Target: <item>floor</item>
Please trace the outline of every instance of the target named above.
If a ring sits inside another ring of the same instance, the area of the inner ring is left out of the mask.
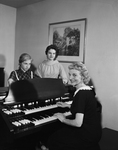
[[[100,150],[118,150],[118,131],[112,130],[113,129],[104,128],[103,130],[103,134],[101,140],[99,144],[100,146]]]
[[[103,130],[103,134],[101,140],[99,144],[100,148],[100,150],[118,150],[118,131],[115,131],[111,129],[105,128]],[[22,138],[22,140],[17,140],[14,145],[9,144],[5,145],[4,144],[2,145],[1,143],[0,148],[0,150],[35,150],[35,146],[36,142],[35,140],[36,136],[31,138],[27,138],[29,137]]]

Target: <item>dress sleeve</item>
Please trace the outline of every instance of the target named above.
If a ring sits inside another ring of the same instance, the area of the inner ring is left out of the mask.
[[[14,81],[18,81],[17,80],[16,76],[15,71],[12,71],[8,79],[13,79]]]
[[[68,82],[68,78],[65,70],[63,66],[62,65],[61,63],[60,65],[60,72],[59,76],[61,77],[63,81],[67,83]]]
[[[71,110],[73,114],[79,113],[83,113],[84,114],[86,102],[86,94],[85,90],[81,90],[75,95],[73,103],[71,107]]]

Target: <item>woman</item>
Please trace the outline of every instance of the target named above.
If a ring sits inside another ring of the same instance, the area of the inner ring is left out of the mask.
[[[96,110],[98,110],[97,105],[97,100],[96,100],[94,91],[88,86],[87,85],[90,79],[87,68],[86,67],[82,62],[75,62],[69,66],[69,76],[70,82],[76,89],[76,90],[73,97],[73,101],[71,105],[62,102],[58,102],[57,105],[60,107],[69,107],[73,117],[69,118],[65,117],[62,113],[56,113],[55,115],[64,125],[65,123],[64,128],[63,128],[58,131],[57,131],[50,137],[48,142],[49,150],[95,150],[99,149],[98,143],[101,137],[102,132],[101,123],[101,113]]]
[[[58,56],[58,49],[56,45],[49,45],[46,49],[45,53],[47,57],[47,60],[45,60],[40,64],[39,65],[36,71],[36,74],[42,78],[62,78],[62,79],[64,83],[68,83],[66,82],[68,81],[66,73],[63,67],[56,59]]]
[[[9,85],[14,82],[19,80],[32,79],[36,77],[36,76],[33,71],[34,70],[31,70],[32,59],[30,55],[26,53],[23,53],[19,58],[19,69],[17,70],[12,71],[9,77],[8,82]]]

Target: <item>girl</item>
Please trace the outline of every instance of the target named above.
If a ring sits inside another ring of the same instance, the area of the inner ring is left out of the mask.
[[[10,77],[9,75],[8,83],[9,85],[14,82],[18,80],[32,79],[36,77],[36,76],[32,70],[31,69],[32,59],[30,55],[26,53],[23,53],[19,58],[19,69],[11,72]]]
[[[58,56],[58,49],[56,45],[49,45],[46,49],[45,53],[47,57],[47,60],[45,60],[40,64],[39,65],[36,71],[36,74],[42,78],[62,78],[63,82],[63,83],[67,83],[68,80],[67,77],[66,73],[63,67],[56,59]]]

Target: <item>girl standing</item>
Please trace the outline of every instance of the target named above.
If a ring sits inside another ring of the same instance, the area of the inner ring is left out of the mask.
[[[62,67],[61,63],[59,63],[56,59],[58,56],[58,49],[56,45],[49,45],[46,49],[45,53],[47,57],[47,60],[45,60],[41,63],[39,65],[36,71],[36,74],[42,78],[61,78],[63,81],[63,83],[67,83],[68,80],[67,77],[66,73],[63,66]]]

